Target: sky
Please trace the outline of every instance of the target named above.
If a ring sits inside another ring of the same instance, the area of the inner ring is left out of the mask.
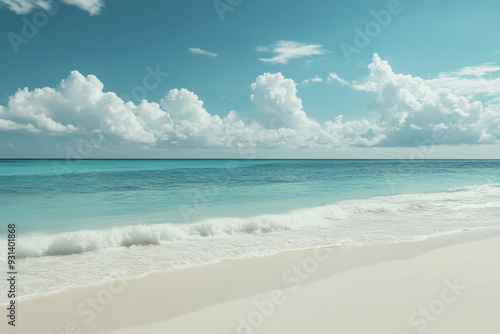
[[[170,0],[166,1],[94,0],[0,0],[0,158],[332,158],[390,158],[413,159],[468,158],[500,158],[500,2],[492,0],[466,1],[397,0],[309,1],[287,0]]]

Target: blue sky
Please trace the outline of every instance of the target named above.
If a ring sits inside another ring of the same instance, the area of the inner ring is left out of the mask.
[[[72,154],[78,157],[243,157],[241,151],[250,148],[254,157],[372,158],[376,157],[475,158],[479,157],[500,158],[500,112],[498,107],[500,92],[500,3],[496,1],[437,1],[424,0],[356,1],[240,0],[143,1],[111,0],[0,0],[0,157],[65,157]],[[432,149],[418,149],[423,145],[432,145]]]

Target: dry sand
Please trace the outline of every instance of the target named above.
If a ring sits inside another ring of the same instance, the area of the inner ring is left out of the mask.
[[[215,264],[150,275],[138,279],[66,291],[55,295],[19,302],[16,329],[7,326],[7,333],[108,333],[112,334],[217,333],[224,334],[277,333],[344,333],[396,334],[411,333],[469,333],[500,334],[500,237],[469,241],[466,232],[420,242],[358,247],[345,247],[287,252],[268,257],[225,261]]]

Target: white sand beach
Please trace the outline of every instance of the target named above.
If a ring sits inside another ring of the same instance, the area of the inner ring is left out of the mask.
[[[497,334],[500,330],[500,237],[469,241],[462,235],[448,235],[420,242],[356,247],[345,247],[287,252],[268,257],[224,261],[214,264],[146,276],[142,278],[128,281],[115,281],[106,285],[76,289],[19,303],[16,333],[108,333],[112,334],[155,333],[228,333],[373,333],[468,333]]]

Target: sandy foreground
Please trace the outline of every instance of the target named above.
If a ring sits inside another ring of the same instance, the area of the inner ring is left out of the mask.
[[[54,334],[93,333],[127,334],[138,333],[200,333],[241,334],[260,333],[379,333],[388,334],[433,333],[500,333],[500,237],[470,232],[430,239],[420,242],[358,247],[343,247],[287,252],[267,257],[223,261],[219,263],[164,273],[152,274],[139,279],[111,282],[105,285],[71,290],[54,295],[20,302],[17,311],[16,327],[7,326],[4,315],[1,333],[50,333]]]

